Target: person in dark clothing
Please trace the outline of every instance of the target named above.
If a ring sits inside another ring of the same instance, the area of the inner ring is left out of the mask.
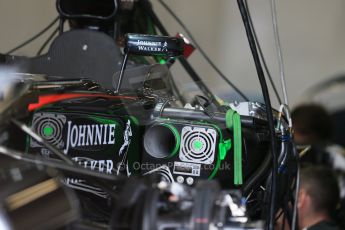
[[[331,118],[327,111],[321,106],[316,104],[305,104],[297,107],[292,111],[291,116],[293,124],[294,132],[294,138],[296,143],[300,145],[320,145],[325,144],[330,141],[332,134],[332,123]]]
[[[294,140],[298,148],[302,149],[310,145],[310,149],[300,156],[300,162],[302,167],[310,165],[321,165],[329,167],[336,171],[337,173],[339,185],[341,189],[341,197],[345,199],[345,150],[340,146],[332,143],[332,126],[333,126],[331,118],[327,111],[322,106],[315,104],[305,104],[297,107],[292,111],[291,116],[293,124],[294,136]]]
[[[291,116],[293,124],[294,134],[294,142],[303,150],[306,146],[310,146],[309,150],[300,156],[301,167],[306,167],[309,165],[321,165],[332,169],[336,174],[340,191],[341,204],[340,205],[335,216],[338,225],[342,226],[342,229],[345,229],[345,153],[344,148],[332,142],[333,134],[333,123],[330,115],[322,106],[315,104],[305,104],[297,107],[292,111]]]
[[[298,208],[298,214],[299,228],[302,230],[340,230],[332,219],[332,216],[335,211],[337,206],[339,203],[339,189],[337,179],[331,170],[321,166],[316,166],[312,167],[307,167],[300,170],[300,186],[297,206]]]

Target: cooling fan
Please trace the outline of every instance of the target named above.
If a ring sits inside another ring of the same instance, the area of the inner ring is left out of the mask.
[[[35,113],[33,117],[32,123],[32,127],[35,132],[40,136],[42,137],[51,144],[55,146],[60,149],[63,148],[64,144],[63,135],[63,128],[66,122],[66,116],[60,114],[52,113]],[[34,148],[37,147],[41,147],[43,146],[32,139],[30,143],[30,146]]]
[[[216,139],[217,135],[216,130],[212,128],[186,126],[182,128],[181,143],[180,148],[179,157],[181,161],[197,163],[206,164],[211,164],[214,162],[215,156]]]
[[[221,129],[214,124],[200,123],[185,121],[169,120],[159,119],[146,129],[143,142],[144,148],[142,159],[142,174],[148,174],[155,173],[159,174],[163,177],[161,170],[162,166],[170,171],[174,180],[180,183],[185,183],[192,186],[196,180],[202,179],[206,179],[215,177],[219,169],[221,160],[219,156],[219,149],[220,143],[223,143],[223,135]]]

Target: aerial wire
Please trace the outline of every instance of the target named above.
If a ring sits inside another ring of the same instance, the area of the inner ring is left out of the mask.
[[[222,105],[217,99],[206,84],[203,81],[194,69],[186,59],[182,56],[182,57],[178,59],[181,64],[186,71],[198,87],[204,94],[206,96],[211,99],[211,101],[215,104],[217,108],[220,108]],[[165,36],[169,36],[168,32],[156,14],[152,9],[151,5],[148,2],[148,0],[141,0],[141,4],[143,8],[147,14],[152,20],[154,24],[158,29],[161,33],[161,34]]]
[[[264,56],[263,53],[260,43],[259,43],[257,35],[251,15],[248,5],[247,0],[245,0],[245,5],[247,9],[248,14],[249,22],[251,25],[254,37],[254,39],[256,42],[260,57],[262,62],[267,76],[269,80],[275,94],[277,98],[279,104],[282,104],[282,102],[277,89],[275,85],[268,67]]]
[[[186,33],[189,37],[192,42],[199,51],[204,58],[219,75],[222,79],[234,89],[244,100],[249,101],[249,98],[236,86],[222,73],[219,69],[210,59],[204,51],[196,41],[189,29],[186,26],[180,19],[172,10],[163,0],[159,0],[160,3],[170,14],[182,28]]]
[[[285,77],[284,64],[281,45],[280,40],[278,28],[276,9],[276,4],[275,0],[271,0],[270,3],[271,12],[272,18],[273,29],[274,33],[275,43],[278,59],[279,64],[280,78],[281,83],[283,92],[284,103],[287,105],[289,105],[287,92],[286,81]]]
[[[42,54],[42,53],[45,48],[49,43],[55,36],[59,31],[59,27],[57,27],[51,34],[44,43],[38,51],[36,55],[38,56]]]
[[[6,51],[5,55],[9,55],[14,52],[30,43],[42,35],[52,27],[59,19],[59,17],[56,17],[54,20],[43,29],[35,35],[27,40],[23,42],[23,43],[13,48],[7,52]]]

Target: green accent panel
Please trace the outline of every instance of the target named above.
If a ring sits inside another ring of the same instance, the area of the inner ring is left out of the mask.
[[[44,135],[48,137],[52,135],[54,131],[53,127],[52,127],[48,125],[44,127],[43,130]]]
[[[231,149],[231,139],[230,139],[219,143],[219,156],[221,160],[224,160],[228,151]]]
[[[240,115],[236,113],[234,116],[234,144],[235,142],[234,151],[234,162],[235,160],[234,168],[235,172],[234,179],[235,181],[233,182],[237,185],[241,185],[243,183],[242,166],[242,139],[241,122]]]
[[[235,185],[239,185],[243,184],[242,162],[242,137],[241,122],[240,115],[235,111],[231,109],[229,109],[226,114],[226,126],[228,129],[233,131],[234,145],[234,183]]]
[[[231,130],[232,130],[234,125],[233,122],[233,117],[236,112],[234,110],[230,109],[226,112],[226,127]]]
[[[220,167],[221,161],[220,157],[219,159],[218,157],[214,170],[213,169],[212,173],[209,177],[208,179],[210,180],[214,178],[216,175]]]
[[[129,116],[130,120],[134,122],[133,123],[137,126],[139,126],[139,122],[138,118],[137,118],[134,116]]]
[[[162,65],[166,64],[166,60],[162,59],[161,60],[160,58],[159,63]]]
[[[92,119],[100,123],[107,124],[118,124],[118,122],[112,119],[108,119],[104,118],[91,116],[90,119]]]
[[[196,140],[193,144],[195,146],[193,146],[196,150],[200,150],[202,147],[202,142],[200,140]]]

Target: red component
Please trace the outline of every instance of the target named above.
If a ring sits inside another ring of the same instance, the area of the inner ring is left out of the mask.
[[[136,99],[136,97],[126,96],[114,96],[106,94],[100,94],[80,93],[67,93],[65,94],[57,94],[45,95],[39,96],[38,103],[35,103],[29,104],[28,109],[30,112],[37,109],[49,104],[55,103],[56,102],[65,100],[70,99],[88,97],[108,98],[111,99]]]
[[[184,53],[183,55],[186,60],[193,52],[194,52],[195,48],[190,42],[183,34],[179,33],[175,36],[184,40]]]
[[[195,47],[193,45],[189,44],[185,44],[184,47],[184,56],[186,59],[192,54],[195,49]]]

